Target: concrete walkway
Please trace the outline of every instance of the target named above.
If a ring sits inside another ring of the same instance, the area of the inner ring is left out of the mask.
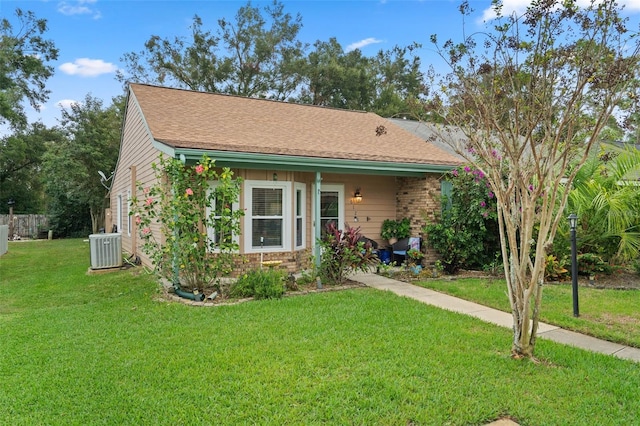
[[[353,280],[377,289],[390,291],[398,295],[407,297],[447,310],[473,316],[487,322],[511,329],[513,325],[513,319],[511,314],[431,290],[371,273],[367,274],[363,273],[349,277]],[[640,349],[629,347],[566,330],[544,323],[539,323],[538,337],[546,339],[591,351],[615,356],[624,359],[640,362]]]

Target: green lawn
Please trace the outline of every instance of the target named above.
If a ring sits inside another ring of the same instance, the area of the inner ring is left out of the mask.
[[[619,290],[579,287],[579,305],[580,317],[573,317],[572,290],[571,284],[547,284],[543,289],[543,298],[541,308],[541,320],[564,328],[587,334],[610,341],[640,348],[640,290]],[[461,279],[457,280],[430,280],[415,284],[508,312],[510,309],[505,281],[496,279]]]
[[[523,425],[604,425],[637,424],[640,413],[640,368],[635,363],[559,345],[548,341],[538,341],[537,356],[544,361],[538,364],[509,358],[511,332],[469,317],[448,312],[388,293],[369,289],[358,289],[213,308],[202,308],[156,301],[156,286],[151,278],[132,270],[102,275],[87,275],[89,246],[81,240],[56,241],[10,243],[9,252],[0,259],[0,424],[22,425],[155,424],[363,424],[387,425],[430,424],[481,425],[503,416],[510,416]]]

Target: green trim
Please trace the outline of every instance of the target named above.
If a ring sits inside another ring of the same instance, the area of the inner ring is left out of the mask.
[[[154,140],[154,146],[166,154],[176,158],[183,156],[189,161],[197,161],[205,154],[214,159],[219,166],[246,169],[259,169],[316,172],[405,176],[412,176],[417,177],[422,176],[426,173],[440,173],[449,171],[455,168],[455,165],[441,165],[358,160],[336,159],[282,155],[235,152],[197,149],[173,148],[161,142]]]

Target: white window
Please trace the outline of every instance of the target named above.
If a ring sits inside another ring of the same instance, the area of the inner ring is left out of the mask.
[[[305,248],[306,244],[306,185],[302,183],[294,183],[295,193],[295,197],[294,201],[295,205],[295,222],[294,226],[295,244],[295,249],[300,249]]]
[[[291,250],[291,232],[292,228],[291,217],[291,182],[245,181],[244,201],[246,210],[244,240],[245,252],[276,251]]]
[[[230,207],[224,203],[224,202],[214,195],[210,206],[206,210],[206,215],[209,219],[213,211],[213,221],[218,220],[222,217],[223,209]],[[239,243],[238,235],[224,235],[222,231],[218,231],[213,227],[207,227],[207,233],[209,240],[216,244],[226,240],[228,241],[232,238],[234,242]],[[240,208],[237,200],[230,205],[232,213]],[[209,191],[215,191],[219,184],[218,182],[210,182]]]
[[[117,227],[116,232],[120,233],[122,230],[122,223],[123,205],[122,194],[118,194],[117,197],[117,206],[116,229]]]

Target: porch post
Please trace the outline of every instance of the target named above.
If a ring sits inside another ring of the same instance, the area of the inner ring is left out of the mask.
[[[318,170],[316,173],[315,189],[314,218],[314,222],[316,225],[314,228],[315,233],[314,238],[314,249],[315,263],[317,268],[319,268],[321,259],[320,258],[321,252],[319,243],[321,236],[321,174]]]

